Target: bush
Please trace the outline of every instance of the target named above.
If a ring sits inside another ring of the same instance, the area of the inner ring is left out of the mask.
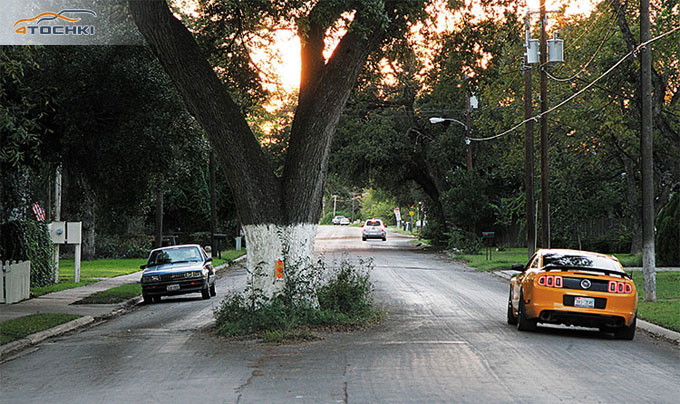
[[[123,258],[146,258],[153,245],[153,236],[141,235],[133,235],[125,236],[98,234],[96,238],[96,249],[98,258],[112,258],[116,259]]]
[[[3,260],[31,261],[31,287],[38,287],[50,285],[54,283],[54,249],[50,237],[47,224],[43,221],[37,221],[31,218],[16,220],[2,224],[1,232],[3,236],[0,245],[0,259]]]
[[[658,216],[656,222],[657,229],[655,247],[659,265],[676,266],[680,266],[680,193],[676,192],[671,197]]]
[[[378,312],[373,308],[372,297],[373,288],[368,277],[373,264],[361,261],[358,268],[345,259],[328,282],[310,291],[313,296],[304,296],[316,282],[311,277],[330,272],[320,260],[313,269],[288,267],[286,271],[287,277],[287,284],[281,294],[269,300],[248,291],[226,297],[214,311],[216,322],[216,333],[228,336],[258,334],[268,340],[299,339],[303,336],[308,339],[308,333],[300,331],[310,327],[337,325],[357,325],[364,324],[376,318]]]
[[[459,251],[468,254],[476,254],[481,248],[482,244],[482,240],[473,233],[459,229],[455,229],[451,232],[446,234],[448,237],[448,249]]]

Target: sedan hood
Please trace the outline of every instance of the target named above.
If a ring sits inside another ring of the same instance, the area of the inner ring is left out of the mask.
[[[203,262],[188,262],[184,263],[164,264],[147,268],[144,270],[143,275],[160,275],[165,274],[185,272],[189,271],[202,270],[203,266]]]

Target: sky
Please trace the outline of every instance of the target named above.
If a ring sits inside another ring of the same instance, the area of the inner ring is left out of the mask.
[[[299,39],[294,31],[279,31],[276,36],[277,40],[274,48],[266,50],[258,49],[253,49],[253,59],[258,65],[271,63],[269,71],[279,77],[284,91],[296,91],[299,85],[300,73],[300,46]],[[551,0],[546,0],[546,8],[549,10],[555,10],[559,8],[564,4],[569,4],[566,10],[566,15],[589,13],[600,0],[573,0],[569,1]],[[442,15],[436,20],[441,30],[445,30],[447,25],[454,24],[454,20],[451,15]],[[540,0],[528,0],[528,5],[531,10],[538,10],[540,2]],[[278,53],[278,58],[274,55]]]

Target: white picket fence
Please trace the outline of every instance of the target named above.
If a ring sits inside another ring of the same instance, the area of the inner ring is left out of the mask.
[[[16,262],[4,261],[2,264],[2,288],[0,288],[0,303],[12,304],[30,298],[30,261]]]

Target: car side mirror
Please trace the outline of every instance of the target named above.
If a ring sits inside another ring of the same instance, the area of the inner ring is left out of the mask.
[[[143,263],[141,266],[140,264],[140,269],[145,269],[146,267],[145,263],[144,265]]]
[[[213,258],[212,257],[208,257],[206,260],[206,262],[212,262],[213,260]]]
[[[511,268],[513,271],[524,272],[524,265],[520,264],[513,264]]]

